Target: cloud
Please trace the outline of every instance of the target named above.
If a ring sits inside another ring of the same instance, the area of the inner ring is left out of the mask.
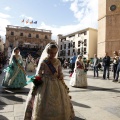
[[[28,20],[33,20],[33,18],[24,14],[23,14],[18,17],[20,17],[27,20],[30,19]]]
[[[82,29],[89,27],[90,27],[89,24],[84,24],[86,25],[82,24],[79,24],[81,23],[74,25],[71,24],[71,25],[62,26],[58,27],[54,25],[50,26],[52,25],[48,25],[43,22],[42,22],[38,28],[38,29],[42,29],[51,30],[52,34],[52,39],[54,39],[55,40],[57,35],[60,34],[67,35],[65,34],[70,34],[71,33],[79,30]]]
[[[0,18],[7,19],[7,18],[11,18],[11,16],[0,12]]]
[[[58,34],[62,34],[65,35],[82,29],[90,27],[97,28],[98,12],[98,0],[62,0],[64,3],[65,4],[69,3],[70,4],[69,9],[73,14],[77,21],[77,24],[71,24],[63,26],[49,25],[47,23],[43,22],[37,27],[40,29],[42,29],[51,30],[52,34],[52,39],[56,39],[56,37]],[[1,34],[5,33],[5,26],[11,23],[6,19],[11,18],[11,16],[6,14],[0,13],[0,23],[2,23],[4,24],[1,24],[0,28],[0,34],[3,33]],[[19,17],[21,18],[21,22],[24,18],[25,20],[25,21],[29,19],[30,21],[35,19],[33,19],[33,18],[24,14],[21,14]],[[23,25],[26,25],[30,27],[32,27],[30,26],[32,25],[24,23],[26,24]],[[54,4],[54,8],[56,5],[57,4]],[[3,32],[1,32],[2,31],[3,29]]]
[[[98,13],[98,0],[63,0],[63,2],[69,2],[70,4],[70,9],[73,13],[75,18],[76,18],[79,23],[84,24],[88,24],[89,22],[89,26],[97,28]]]
[[[70,2],[70,7],[69,7],[70,9],[73,13],[75,18],[77,19],[78,23],[79,24],[69,25],[57,27],[53,25],[52,26],[50,25],[45,24],[47,23],[42,22],[40,26],[37,28],[43,29],[47,29],[52,30],[52,38],[55,39],[57,38],[55,37],[59,34],[61,34],[65,35],[79,30],[90,27],[95,28],[97,29],[98,11],[98,0],[63,0],[63,2]]]
[[[57,7],[57,4],[55,4],[52,6]]]
[[[0,24],[1,22],[0,29],[0,34],[5,40],[5,36],[6,30],[7,25],[10,25],[10,21],[7,19],[12,17],[11,16],[6,14],[0,13]]]
[[[64,2],[75,1],[73,0],[61,0]]]
[[[75,0],[71,2],[70,9],[73,13],[75,17],[75,19],[76,17],[79,22],[83,21],[83,18],[84,20],[87,16],[90,20],[89,16],[90,17],[93,19],[93,15],[99,16],[98,15],[98,0]],[[97,20],[96,18],[95,20]]]
[[[8,6],[4,8],[4,10],[9,11],[12,9]]]

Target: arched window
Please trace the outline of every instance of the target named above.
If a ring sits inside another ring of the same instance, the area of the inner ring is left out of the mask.
[[[11,35],[14,35],[14,32],[11,32]]]
[[[36,34],[36,38],[39,38],[39,36],[40,35]]]
[[[23,36],[23,33],[20,33],[20,36]]]
[[[28,37],[31,37],[31,34],[29,33]]]
[[[47,35],[45,35],[45,39],[48,39]]]

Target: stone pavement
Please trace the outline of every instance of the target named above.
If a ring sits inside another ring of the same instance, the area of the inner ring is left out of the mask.
[[[94,73],[92,71],[88,71],[87,75],[88,79],[88,86],[86,89],[80,88],[69,87],[69,80],[70,80],[68,72],[70,70],[63,70],[64,74],[65,81],[68,86],[70,89],[70,94],[72,97],[72,104],[73,104],[76,116],[76,120],[120,120],[120,83],[113,83],[112,80],[102,80],[102,75],[101,73],[99,78],[94,78],[92,74]],[[0,86],[0,120],[23,120],[23,116],[27,95],[29,91],[30,87],[30,85],[29,85],[24,88],[20,90],[16,90],[4,89]],[[0,74],[0,85],[4,74],[3,72],[1,76]],[[34,73],[28,73],[29,75],[31,74],[32,75]]]

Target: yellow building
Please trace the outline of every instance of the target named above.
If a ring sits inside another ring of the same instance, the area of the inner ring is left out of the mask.
[[[75,52],[76,54],[77,55],[82,54],[85,58],[89,59],[94,57],[94,54],[98,53],[97,52],[97,30],[92,28],[88,28],[81,30],[64,36],[63,36],[59,34],[58,37],[57,42],[59,46],[59,51],[58,56],[59,58],[63,58],[63,57],[69,60],[73,55]]]
[[[4,43],[0,35],[0,52],[4,52]]]
[[[98,50],[98,55],[99,57],[103,57],[105,53],[105,51],[106,53],[107,51],[110,56],[113,56],[113,51],[117,51],[120,50],[120,0],[99,0],[98,9],[98,48],[97,52]]]
[[[6,40],[5,47],[9,47],[9,46],[13,47],[24,46],[32,48],[38,48],[43,47],[43,49],[45,45],[51,41],[51,34],[52,34],[50,30],[38,29],[34,28],[24,27],[16,26],[8,25],[6,28]]]

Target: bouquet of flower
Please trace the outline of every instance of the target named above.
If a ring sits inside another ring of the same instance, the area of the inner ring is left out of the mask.
[[[82,65],[78,65],[77,68],[81,69],[85,69],[84,68]]]
[[[40,76],[31,76],[33,77],[29,77],[31,78],[27,83],[27,84],[31,82],[33,82],[36,87],[37,87],[43,83],[43,82]]]

